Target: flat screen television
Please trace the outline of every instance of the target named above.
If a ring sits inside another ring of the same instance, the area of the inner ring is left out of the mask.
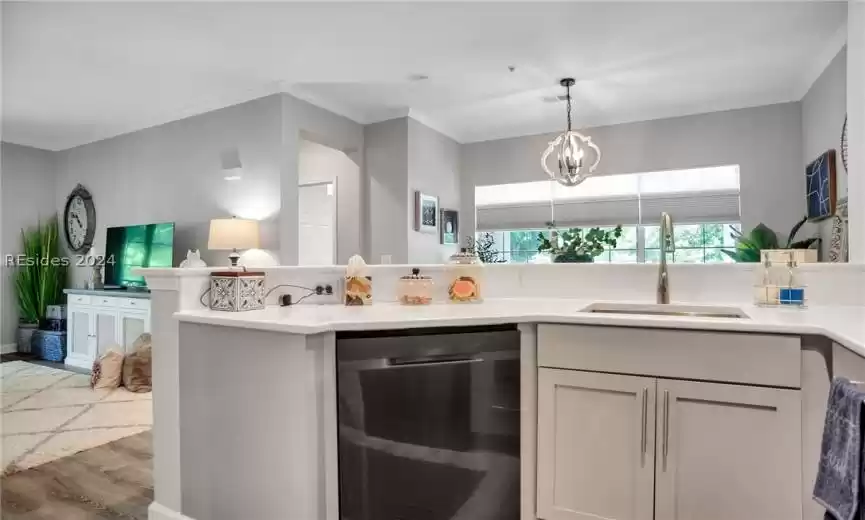
[[[144,267],[173,267],[174,223],[150,224],[107,228],[105,256],[105,287],[142,288],[146,286],[144,277],[132,274],[134,269]]]

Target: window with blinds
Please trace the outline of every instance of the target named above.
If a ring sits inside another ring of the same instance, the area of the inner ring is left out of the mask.
[[[569,188],[550,181],[542,181],[475,187],[475,200],[478,231],[494,231],[520,229],[543,229],[553,216],[558,227],[590,227],[647,225],[657,223],[661,212],[669,212],[676,223],[735,222],[740,221],[739,165],[707,168],[592,177],[579,186]]]

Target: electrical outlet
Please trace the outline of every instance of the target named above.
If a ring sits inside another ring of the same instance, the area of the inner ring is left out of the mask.
[[[338,304],[342,303],[341,297],[338,295],[342,294],[342,279],[334,279],[332,280],[323,280],[308,286],[315,291],[304,299],[302,303],[317,304]]]

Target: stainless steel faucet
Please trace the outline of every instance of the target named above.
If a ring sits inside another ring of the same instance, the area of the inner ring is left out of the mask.
[[[670,299],[669,275],[666,256],[668,252],[674,251],[674,247],[673,224],[671,216],[665,212],[661,212],[660,237],[660,259],[657,290],[657,304],[670,304]]]

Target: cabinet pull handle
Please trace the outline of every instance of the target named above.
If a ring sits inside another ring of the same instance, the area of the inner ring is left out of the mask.
[[[642,425],[641,434],[641,466],[645,466],[645,459],[647,448],[647,432],[648,400],[648,388],[644,388],[642,393],[641,427]]]
[[[667,463],[669,447],[669,417],[670,413],[669,406],[669,400],[670,394],[669,390],[665,390],[664,393],[663,418],[663,442],[662,446],[663,456],[663,471],[667,471]]]

